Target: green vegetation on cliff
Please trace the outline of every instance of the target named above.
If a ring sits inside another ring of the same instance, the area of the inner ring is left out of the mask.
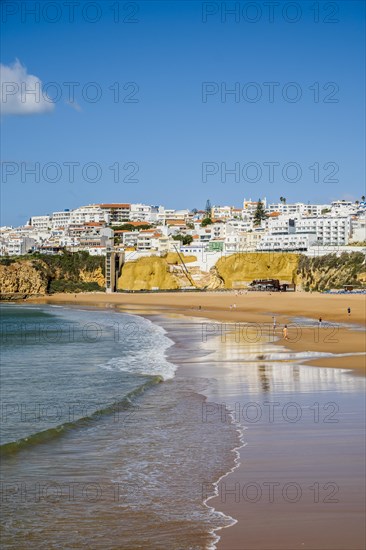
[[[366,274],[365,255],[359,252],[326,255],[314,258],[292,253],[261,253],[240,253],[222,257],[208,273],[201,271],[197,265],[189,265],[196,261],[196,256],[183,256],[185,268],[181,265],[181,259],[177,253],[170,253],[163,257],[153,256],[126,263],[123,268],[118,284],[119,290],[149,290],[153,289],[174,290],[191,285],[192,280],[196,287],[201,289],[236,288],[244,287],[254,279],[274,278],[295,283],[299,289],[321,291],[352,285],[361,287],[366,285]],[[58,292],[72,292],[104,290],[105,280],[104,276],[105,262],[104,257],[95,257],[84,252],[72,254],[66,253],[57,256],[43,255],[30,255],[23,257],[0,258],[1,294],[44,294]],[[190,272],[187,276],[186,269]]]
[[[19,293],[28,294],[44,294],[56,292],[74,292],[104,290],[104,280],[105,261],[104,257],[91,256],[86,252],[72,253],[65,252],[61,255],[34,254],[21,257],[15,257],[0,258],[0,268],[1,294]]]
[[[362,286],[362,281],[364,278],[366,269],[365,262],[365,256],[362,252],[344,253],[339,256],[335,254],[330,254],[313,258],[301,255],[298,268],[299,275],[299,279],[304,290],[308,290],[321,291],[333,289],[342,288],[346,285]]]

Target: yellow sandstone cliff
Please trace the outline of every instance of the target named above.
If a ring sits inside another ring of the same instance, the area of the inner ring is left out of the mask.
[[[39,261],[36,263],[30,260],[22,260],[20,261],[16,261],[8,265],[4,265],[0,264],[0,288],[1,294],[12,294],[16,293],[23,294],[39,294],[43,295],[47,293],[48,284],[47,269],[47,265]]]

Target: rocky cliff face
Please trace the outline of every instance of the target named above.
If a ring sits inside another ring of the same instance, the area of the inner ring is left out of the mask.
[[[299,262],[298,275],[298,281],[303,289],[319,291],[328,290],[335,288],[341,288],[347,285],[352,285],[359,286],[365,283],[365,256],[359,252],[350,253],[343,253],[339,256],[332,254],[311,258],[302,255]]]
[[[1,294],[9,294],[18,293],[27,295],[32,294],[39,294],[43,295],[47,293],[48,283],[49,278],[47,265],[42,262],[36,261],[25,260],[21,261],[16,261],[8,265],[0,265],[0,274]]]
[[[296,283],[299,259],[299,254],[283,253],[246,253],[244,252],[221,258],[215,266],[217,274],[224,282],[225,288],[233,288],[243,286],[255,279],[275,278],[285,281]]]
[[[1,295],[20,295],[24,296],[37,294],[44,295],[50,292],[74,292],[103,289],[105,285],[105,279],[102,267],[104,263],[104,258],[95,258],[83,255],[57,256],[23,258],[0,259],[0,287]]]
[[[211,290],[223,288],[243,288],[254,279],[273,278],[295,283],[299,289],[310,290],[325,290],[333,288],[341,288],[347,284],[360,284],[365,278],[365,258],[361,253],[343,254],[339,256],[334,254],[312,258],[297,254],[285,253],[242,253],[221,258],[209,272],[202,272],[198,266],[190,266],[189,262],[185,262],[189,274],[189,278],[179,261],[169,261],[170,258],[148,257],[126,264],[122,271],[122,275],[119,281],[119,288],[126,290],[177,289],[191,286],[192,281],[196,288]]]
[[[175,257],[147,257],[125,264],[118,285],[119,290],[150,290],[154,288],[164,290],[177,290],[181,288],[192,286],[202,289],[238,288],[257,278],[277,278],[282,280],[295,282],[299,288],[306,290],[327,290],[333,288],[342,288],[345,284],[366,285],[365,257],[362,253],[343,254],[338,257],[334,254],[313,258],[291,254],[280,253],[254,254],[236,254],[220,259],[209,272],[202,272],[199,267],[190,265],[190,261],[185,261],[189,276]],[[104,258],[99,258],[73,255],[52,257],[12,259],[0,260],[0,287],[2,295],[18,294],[23,296],[35,294],[45,295],[49,292],[74,292],[103,289],[105,284],[103,270]]]
[[[102,289],[105,285],[105,278],[103,274],[101,266],[91,271],[89,271],[81,269],[79,272],[79,277],[82,282],[89,283],[97,283]]]
[[[216,289],[224,287],[224,282],[217,272],[217,270],[214,266],[209,272],[202,272],[199,267],[188,265],[197,259],[184,257],[188,274],[181,264],[177,256],[169,255],[165,258],[157,257],[146,257],[124,265],[118,284],[119,290],[150,290],[154,289],[169,290],[177,290],[188,287],[204,289]]]
[[[141,258],[136,261],[126,263],[123,267],[121,275],[118,282],[118,289],[123,290],[150,290],[156,288],[163,290],[179,289],[180,285],[176,277],[170,271],[168,262],[163,258],[153,256]]]

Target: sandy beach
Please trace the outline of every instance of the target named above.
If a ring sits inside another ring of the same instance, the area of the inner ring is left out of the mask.
[[[204,293],[157,293],[125,294],[121,293],[111,294],[98,293],[56,294],[42,298],[32,298],[27,300],[46,303],[63,303],[98,306],[114,305],[132,312],[140,308],[157,313],[177,313],[194,317],[201,317],[223,323],[239,323],[249,323],[253,325],[252,329],[257,335],[267,334],[273,341],[273,315],[276,319],[275,336],[280,338],[278,343],[294,351],[308,351],[339,355],[347,353],[346,357],[319,358],[309,363],[318,366],[352,369],[359,374],[365,375],[366,361],[366,334],[362,329],[366,324],[366,297],[362,295],[336,295],[313,293],[273,293],[251,292],[246,294],[206,292]],[[282,327],[288,324],[288,340],[282,339]],[[313,324],[304,324],[300,318],[313,319]],[[320,316],[322,320],[322,327],[317,323]],[[348,315],[348,307],[352,311]],[[236,308],[229,308],[235,304]]]
[[[362,386],[364,381],[352,375],[363,376],[365,371],[365,297],[361,295],[281,294],[254,293],[238,295],[234,293],[176,294],[63,294],[28,300],[45,303],[112,308],[149,317],[164,327],[175,344],[169,349],[168,358],[179,366],[179,377],[201,377],[216,381],[206,397],[209,402],[220,403],[235,412],[234,419],[244,427],[242,447],[236,451],[238,466],[218,483],[217,496],[207,503],[226,515],[236,519],[236,524],[219,532],[218,550],[292,550],[306,548],[310,550],[361,550],[364,546],[364,515],[362,483],[363,460],[361,456],[363,421]],[[283,411],[293,411],[294,404],[301,412],[301,421],[295,423],[284,416]],[[261,411],[261,421],[253,423],[247,403],[251,403]],[[277,403],[277,411],[273,421],[267,416],[267,403]],[[281,338],[284,324],[288,325],[288,340]],[[207,356],[196,353],[200,346],[207,350]],[[301,499],[294,499],[294,489],[301,492]],[[320,356],[309,361],[307,352]],[[334,504],[331,498],[333,488],[337,497]],[[273,316],[276,316],[276,329],[273,334]],[[317,322],[320,315],[323,319],[321,328]],[[240,419],[235,418],[237,410],[241,411]],[[333,407],[337,421],[333,424]],[[274,492],[268,493],[270,484]]]

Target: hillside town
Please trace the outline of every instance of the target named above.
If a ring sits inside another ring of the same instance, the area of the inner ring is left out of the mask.
[[[245,198],[241,207],[212,205],[208,199],[204,210],[188,209],[177,210],[143,204],[117,203],[94,204],[32,217],[22,227],[0,227],[0,256],[15,256],[38,253],[55,255],[64,251],[75,252],[85,251],[94,256],[105,256],[109,249],[124,253],[127,261],[150,255],[165,256],[169,251],[195,256],[200,267],[207,270],[216,262],[219,257],[240,252],[298,252],[310,256],[321,255],[334,252],[365,250],[366,242],[366,208],[365,195],[356,201],[336,200],[329,204],[288,203],[283,196],[278,203],[267,203],[266,199],[255,201]]]

